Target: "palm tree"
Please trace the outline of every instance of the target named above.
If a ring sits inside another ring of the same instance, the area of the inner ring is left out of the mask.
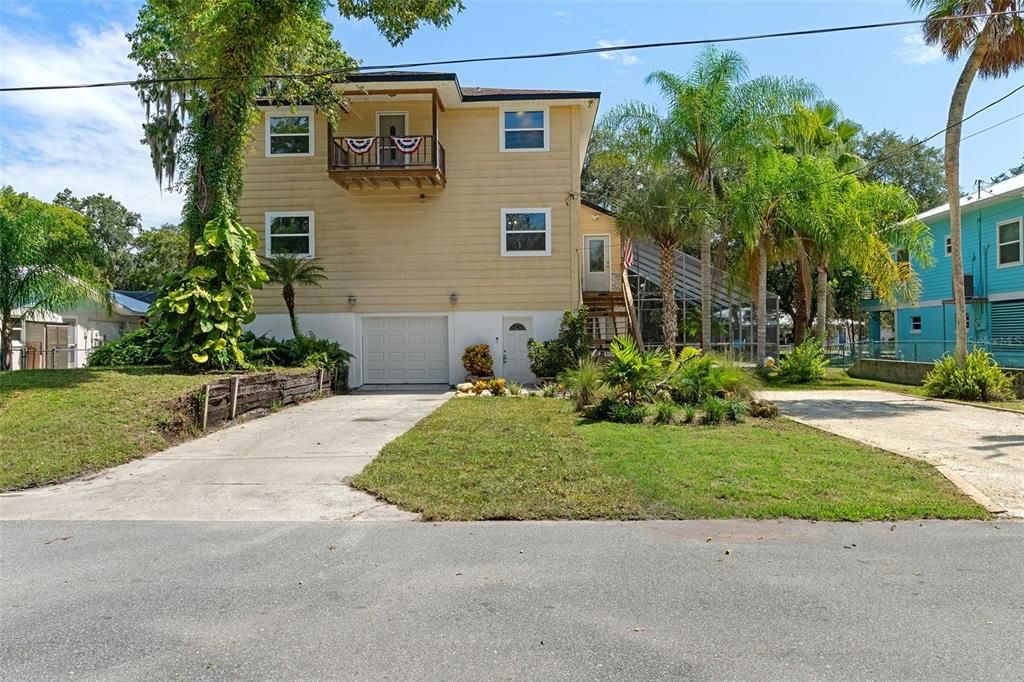
[[[908,0],[911,8],[928,10],[923,32],[926,43],[940,46],[944,54],[952,61],[965,54],[967,58],[953,91],[948,112],[944,162],[949,209],[956,336],[955,358],[961,366],[965,364],[967,339],[966,324],[966,304],[963,279],[959,167],[959,149],[961,137],[961,125],[970,88],[976,76],[995,78],[1006,76],[1024,63],[1024,19],[1018,14],[994,14],[1001,12],[1019,12],[1024,5],[1020,0]],[[987,13],[986,17],[968,17]]]
[[[677,248],[702,238],[713,218],[713,207],[708,194],[703,187],[692,175],[667,167],[658,167],[647,173],[641,182],[615,205],[617,227],[623,236],[635,240],[649,240],[658,245],[660,253],[660,279],[663,347],[674,352],[678,333],[678,308],[675,295],[676,276],[675,261]]]
[[[320,286],[320,282],[326,279],[323,268],[315,258],[298,258],[290,255],[280,254],[263,261],[263,266],[268,276],[268,283],[282,284],[282,293],[288,312],[294,337],[299,339],[302,335],[298,326],[295,310],[295,286]]]
[[[646,82],[657,86],[667,103],[667,111],[663,119],[656,108],[640,103],[627,103],[612,110],[609,117],[615,126],[650,138],[652,154],[661,160],[683,166],[713,202],[724,201],[726,176],[742,165],[742,160],[774,134],[775,118],[794,103],[811,99],[818,93],[815,87],[801,80],[768,77],[746,80],[748,65],[739,53],[709,46],[700,53],[689,73],[684,78],[665,71],[657,71],[647,77]],[[715,226],[711,223],[700,236],[702,346],[706,351],[711,345],[713,283],[711,271],[711,254]]]

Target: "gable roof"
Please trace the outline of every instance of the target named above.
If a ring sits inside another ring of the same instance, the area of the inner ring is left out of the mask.
[[[396,71],[362,72],[351,74],[345,81],[353,83],[388,82],[427,82],[448,81],[454,83],[462,101],[491,101],[559,99],[600,99],[600,91],[590,91],[475,87],[462,87],[455,73],[447,72]]]
[[[1024,197],[1024,173],[981,190],[980,199],[977,192],[972,193],[960,198],[960,206],[962,210],[967,208],[971,209],[995,203],[1016,197]],[[917,216],[920,221],[929,222],[935,219],[948,216],[949,210],[949,203],[945,203],[922,213]]]

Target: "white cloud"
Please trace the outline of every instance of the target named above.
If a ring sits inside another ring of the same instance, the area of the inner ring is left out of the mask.
[[[564,24],[569,24],[572,18],[572,14],[567,11],[556,11],[553,15],[557,20]]]
[[[926,44],[920,32],[913,28],[902,37],[902,47],[893,50],[893,54],[900,61],[906,64],[915,64],[919,65],[926,64],[942,59],[943,55],[939,46]]]
[[[34,8],[33,4],[28,2],[23,3],[11,2],[5,3],[4,12],[7,16],[34,20],[42,18],[42,15]]]
[[[71,90],[35,91],[0,94],[0,184],[10,184],[43,200],[50,200],[66,186],[79,196],[100,192],[108,193],[141,215],[147,226],[179,221],[182,196],[159,190],[153,174],[148,148],[140,143],[144,111],[133,89],[126,87]],[[130,79],[138,75],[138,67],[128,59],[129,46],[123,26],[113,25],[97,30],[75,28],[69,38],[0,29],[0,44],[4,45],[4,68],[0,75],[2,86],[79,83]]]
[[[639,58],[623,50],[617,50],[608,52],[599,52],[598,56],[602,59],[609,61],[618,61],[627,66],[631,66],[640,62]],[[602,39],[597,40],[598,47],[605,48],[620,47],[626,44],[625,39],[614,40]]]

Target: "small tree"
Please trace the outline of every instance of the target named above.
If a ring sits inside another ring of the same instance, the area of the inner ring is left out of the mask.
[[[302,335],[298,327],[295,309],[295,286],[312,286],[321,287],[320,282],[326,279],[324,269],[316,258],[300,258],[283,254],[279,254],[263,261],[263,266],[268,278],[268,283],[282,284],[282,295],[287,308],[294,337],[298,338]]]

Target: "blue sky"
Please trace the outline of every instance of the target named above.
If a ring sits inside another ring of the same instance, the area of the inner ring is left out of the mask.
[[[349,52],[369,65],[721,36],[914,18],[904,1],[713,2],[612,2],[523,0],[518,2],[470,0],[448,30],[423,29],[399,48],[391,48],[370,23],[342,21],[332,7],[327,15],[336,25],[335,36]],[[49,200],[66,185],[79,194],[108,192],[142,215],[147,226],[177,219],[181,197],[157,189],[146,149],[139,144],[142,111],[131,89],[104,90],[0,94],[0,182]],[[922,137],[944,127],[949,95],[960,69],[921,43],[914,27],[731,44],[749,61],[751,74],[786,74],[810,79],[843,108],[844,114],[873,131],[885,127]],[[124,33],[132,27],[139,2],[75,0],[0,0],[0,84],[9,85],[92,81],[132,77],[137,72],[128,59]],[[656,69],[686,72],[698,48],[672,48],[531,61],[456,66],[462,85],[601,90],[603,111],[629,98],[657,102],[657,93],[643,85],[643,76]],[[964,142],[962,153],[962,185],[987,178],[1021,162],[1024,151],[1024,116]],[[990,102],[1024,81],[1024,71],[1003,80],[977,82],[971,90],[968,112]],[[1024,112],[1023,91],[966,124],[965,135]]]

